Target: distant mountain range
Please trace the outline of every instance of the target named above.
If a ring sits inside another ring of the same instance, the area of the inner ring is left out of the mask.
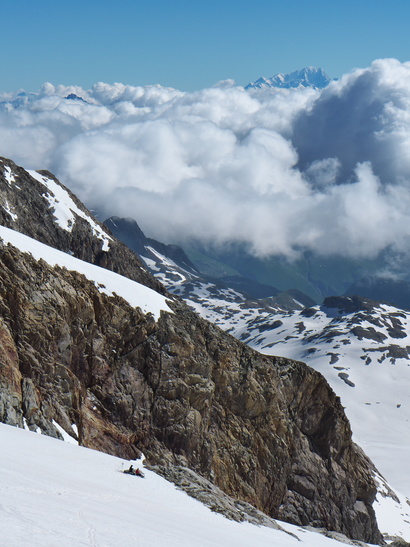
[[[280,73],[270,78],[261,77],[254,82],[248,84],[244,89],[251,89],[268,87],[283,88],[306,88],[323,89],[332,81],[322,68],[318,68],[310,66],[293,72],[289,74],[284,74]]]
[[[154,276],[166,286],[171,293],[182,297],[190,303],[192,307],[204,305],[209,311],[214,304],[219,309],[215,299],[219,302],[223,300],[225,312],[229,314],[229,310],[232,306],[236,311],[238,306],[246,302],[248,307],[251,301],[258,307],[267,305],[270,310],[272,307],[293,310],[316,304],[314,300],[296,288],[282,291],[270,284],[264,284],[255,279],[242,274],[216,256],[204,252],[191,253],[195,258],[202,256],[195,265],[182,248],[176,245],[167,245],[146,236],[139,227],[136,221],[130,218],[111,217],[104,222],[113,234],[137,254]]]

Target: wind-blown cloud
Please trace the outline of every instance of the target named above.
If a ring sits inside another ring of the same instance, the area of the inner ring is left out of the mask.
[[[228,81],[198,92],[188,93],[159,86],[136,87],[98,83],[91,90],[47,84],[36,94],[0,95],[0,153],[28,168],[51,170],[91,208],[100,211],[102,216],[117,215],[134,217],[149,236],[171,242],[181,242],[192,237],[221,245],[235,241],[245,242],[254,253],[263,256],[274,254],[295,257],[304,249],[318,254],[370,258],[387,249],[407,254],[410,249],[410,64],[388,59],[375,61],[371,67],[353,71],[323,90],[245,90]]]
[[[304,170],[310,162],[337,156],[341,164],[338,180],[346,180],[353,172],[357,163],[365,161],[371,161],[375,173],[381,177],[382,181],[393,182],[401,177],[408,177],[410,164],[409,142],[410,104],[410,64],[391,59],[375,61],[370,68],[355,71],[328,87],[310,109],[303,112],[295,124],[293,142],[300,156],[299,167]]]

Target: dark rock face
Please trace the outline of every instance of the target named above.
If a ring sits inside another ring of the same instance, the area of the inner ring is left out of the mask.
[[[381,301],[388,302],[399,308],[409,310],[410,308],[410,283],[405,280],[384,279],[370,276],[360,279],[353,283],[345,293],[346,296],[358,294],[375,301]]]
[[[163,313],[158,322],[130,306],[120,298],[103,295],[82,275],[38,262],[8,245],[0,247],[0,355],[1,359],[0,418],[3,422],[23,426],[23,417],[31,428],[39,427],[46,434],[59,435],[53,420],[75,437],[74,423],[77,427],[79,440],[82,445],[130,458],[143,452],[152,464],[185,466],[194,469],[230,495],[248,502],[269,515],[300,524],[308,524],[342,532],[357,539],[377,543],[380,538],[372,508],[375,492],[371,464],[351,440],[350,427],[340,402],[321,375],[299,362],[263,356],[196,316],[181,303],[171,302],[174,314]]]
[[[371,312],[374,308],[379,306],[380,302],[375,301],[355,295],[350,296],[334,296],[325,298],[322,305],[323,308],[329,308],[338,309],[340,314],[350,314],[360,312]]]
[[[127,304],[121,297],[107,297],[81,274],[58,267],[52,267],[0,241],[0,421],[21,427],[25,424],[50,436],[61,437],[56,423],[85,446],[127,458],[133,458],[143,452],[151,464],[163,466],[177,465],[191,468],[233,497],[248,502],[269,515],[298,524],[308,524],[341,532],[351,537],[373,543],[381,541],[372,506],[375,494],[372,465],[351,439],[350,427],[339,400],[321,375],[302,363],[280,358],[263,356],[199,317],[176,299],[169,303],[174,313],[163,313],[158,321]],[[44,195],[44,185],[4,158],[0,163],[0,223],[85,260],[116,271],[165,294],[165,289],[142,268],[137,256],[113,238],[107,251],[95,235],[89,222],[76,213],[71,232],[60,228]],[[71,198],[82,212],[90,214],[70,192]]]
[[[104,221],[104,225],[121,241],[130,249],[140,256],[156,261],[158,257],[152,252],[151,248],[174,261],[180,267],[191,273],[196,274],[200,273],[189,259],[181,247],[174,245],[167,245],[151,238],[147,238],[140,228],[135,220],[131,218],[120,218],[115,216],[109,218]]]
[[[34,178],[24,169],[19,167],[10,160],[0,157],[0,225],[8,227],[87,262],[98,265],[135,280],[163,294],[167,293],[163,286],[149,274],[137,256],[118,240],[113,237],[110,241],[108,251],[103,250],[103,241],[96,237],[89,223],[83,218],[74,213],[75,220],[70,231],[63,229],[56,221],[53,209],[45,197],[53,193],[40,182]],[[40,174],[52,180],[68,194],[80,211],[92,218],[89,212],[73,193],[62,184],[48,171],[41,171]],[[109,235],[109,230],[93,218],[94,223]]]

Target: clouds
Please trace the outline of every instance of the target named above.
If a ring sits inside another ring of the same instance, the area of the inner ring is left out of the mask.
[[[401,176],[408,177],[408,150],[407,145],[409,134],[410,110],[410,64],[390,59],[375,61],[370,68],[353,72],[325,89],[312,108],[301,115],[294,126],[294,144],[299,152],[301,169],[305,169],[310,162],[336,156],[341,162],[339,181],[350,177],[358,162],[370,161],[376,174],[391,182]]]
[[[50,169],[91,208],[99,210],[103,215],[134,216],[148,235],[166,241],[180,241],[192,237],[221,245],[234,241],[246,242],[257,255],[279,254],[294,258],[305,248],[320,254],[371,258],[387,248],[407,254],[410,234],[410,64],[391,60],[377,60],[369,68],[353,71],[321,92],[310,90],[244,90],[227,81],[210,88],[190,94],[160,86],[138,87],[98,84],[86,91],[76,87],[44,85],[39,93],[0,97],[0,153],[28,168]]]

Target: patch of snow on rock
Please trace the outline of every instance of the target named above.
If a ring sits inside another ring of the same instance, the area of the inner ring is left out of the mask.
[[[15,183],[15,177],[12,172],[10,167],[8,166],[4,166],[4,177],[7,183],[11,186]]]
[[[123,298],[133,307],[139,307],[145,313],[152,313],[157,320],[162,310],[172,313],[166,302],[166,298],[153,290],[135,281],[129,279],[111,271],[83,261],[50,247],[11,229],[0,226],[0,236],[5,242],[17,247],[20,251],[29,253],[37,260],[43,259],[52,267],[57,266],[64,267],[68,270],[79,272],[94,283],[100,292],[112,297],[114,293]]]
[[[44,198],[48,201],[49,205],[53,210],[56,218],[56,223],[63,229],[70,233],[75,223],[75,214],[87,221],[90,225],[95,236],[103,241],[103,251],[109,251],[109,242],[112,238],[88,215],[79,208],[64,189],[52,179],[32,170],[26,171],[36,180],[44,185],[48,189],[48,193],[43,194]]]
[[[11,217],[13,221],[16,221],[18,217],[18,215],[13,212],[9,205],[7,199],[3,208]]]

